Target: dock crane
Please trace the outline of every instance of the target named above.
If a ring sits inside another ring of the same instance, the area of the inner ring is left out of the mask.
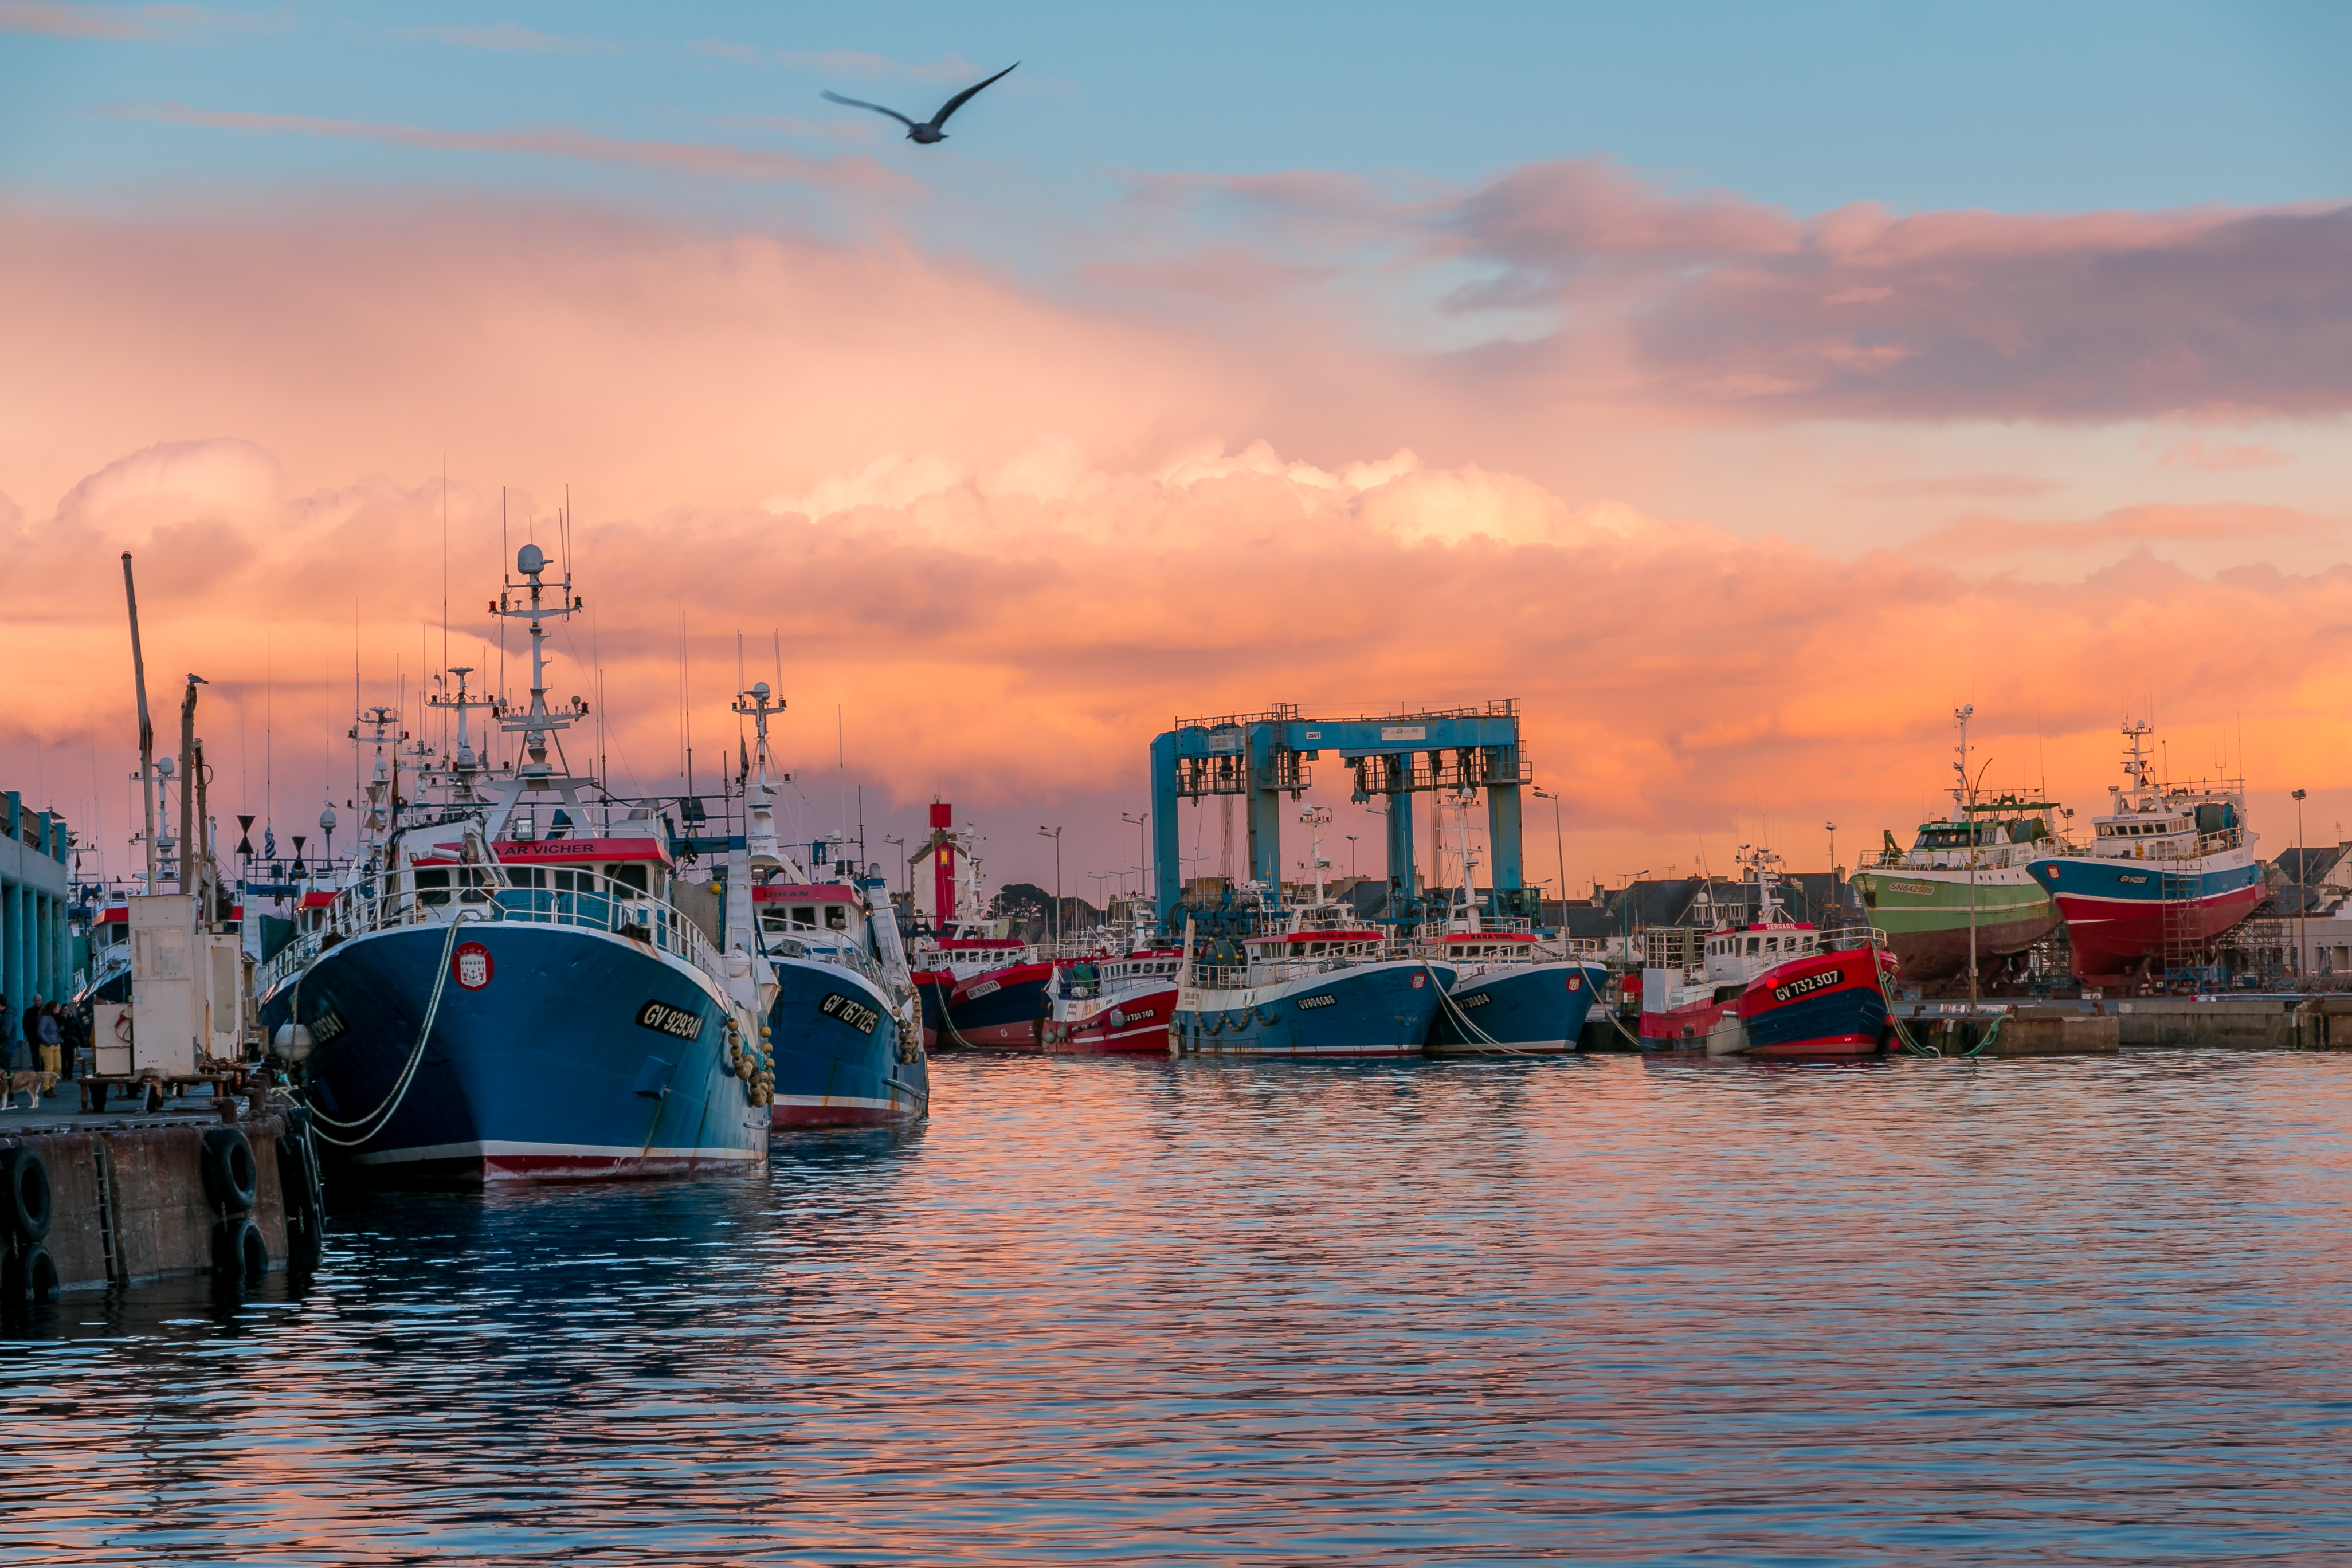
[[[1170,920],[1182,891],[1176,805],[1182,799],[1226,795],[1246,797],[1250,877],[1279,896],[1281,803],[1286,794],[1297,801],[1310,785],[1310,763],[1332,752],[1352,773],[1350,799],[1360,805],[1379,796],[1387,802],[1386,867],[1391,919],[1417,919],[1422,899],[1414,863],[1412,795],[1432,791],[1486,791],[1496,913],[1527,913],[1522,866],[1521,788],[1534,777],[1521,748],[1518,702],[1506,699],[1478,706],[1357,718],[1303,718],[1296,705],[1277,704],[1264,712],[1182,720],[1155,738],[1150,749],[1156,905],[1162,921]]]

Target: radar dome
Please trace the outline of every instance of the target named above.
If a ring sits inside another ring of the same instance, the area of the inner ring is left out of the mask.
[[[546,566],[546,559],[542,551],[533,543],[527,543],[518,552],[517,563],[519,572],[527,576],[539,574]]]

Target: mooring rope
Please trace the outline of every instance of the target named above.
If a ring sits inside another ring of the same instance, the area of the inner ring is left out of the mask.
[[[1466,1014],[1454,1000],[1435,974],[1430,960],[1425,958],[1421,962],[1433,984],[1436,986],[1440,1002],[1459,1026],[1477,1043],[1488,1049],[1511,1056],[1532,1056],[1550,1054],[1511,1047],[1496,1040],[1467,1017]]]
[[[366,1128],[357,1138],[346,1140],[315,1128],[319,1136],[340,1147],[352,1148],[364,1144],[387,1123],[404,1100],[419,1066],[446,988],[457,933],[463,923],[486,923],[489,917],[476,910],[461,910],[451,919],[440,960],[434,990],[417,1037],[390,1097],[375,1110],[352,1121],[341,1121],[305,1103],[316,1121],[345,1130]]]

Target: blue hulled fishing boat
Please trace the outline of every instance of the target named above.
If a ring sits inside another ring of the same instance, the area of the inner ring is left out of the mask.
[[[728,926],[730,949],[743,931],[757,974],[762,1032],[773,1071],[772,1126],[782,1129],[908,1121],[929,1114],[928,1063],[919,1007],[880,868],[836,861],[829,877],[819,874],[815,846],[807,866],[782,851],[775,826],[768,720],[784,705],[761,681],[738,698],[736,711],[754,721],[756,749],[746,780],[744,847],[730,863]]]
[[[1352,910],[1325,899],[1318,843],[1311,838],[1310,863],[1317,868],[1316,901],[1291,911],[1267,910],[1255,932],[1200,944],[1189,921],[1170,1038],[1176,1053],[1345,1058],[1421,1055],[1444,990],[1456,978],[1450,964],[1410,953],[1381,930],[1364,925]],[[1328,812],[1310,805],[1303,816],[1311,832],[1329,818]]]
[[[308,930],[258,976],[274,1048],[291,1062],[320,1136],[370,1180],[394,1184],[460,1184],[651,1176],[755,1169],[769,1138],[768,1075],[751,1008],[749,959],[721,954],[670,900],[674,867],[650,807],[583,798],[595,782],[561,772],[548,761],[548,739],[587,710],[581,701],[553,711],[546,701],[544,622],[579,608],[569,580],[546,585],[544,553],[526,544],[493,612],[529,622],[532,685],[526,712],[493,704],[503,730],[520,735],[522,758],[500,775],[476,758],[465,731],[468,700],[458,693],[458,744],[444,768],[419,777],[415,801],[372,787],[363,855]]]

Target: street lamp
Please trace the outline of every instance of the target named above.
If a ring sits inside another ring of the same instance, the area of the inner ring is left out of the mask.
[[[1049,828],[1042,825],[1038,828],[1040,835],[1053,839],[1055,844],[1055,903],[1050,928],[1055,941],[1058,943],[1061,895],[1059,846],[1063,828],[1059,826]]]
[[[1538,785],[1531,790],[1537,797],[1551,801],[1555,810],[1555,835],[1556,857],[1562,909],[1562,924],[1564,929],[1565,921],[1566,886],[1564,868],[1564,843],[1560,825],[1559,807],[1560,796]]]
[[[1355,879],[1358,876],[1356,852],[1355,846],[1360,836],[1350,834],[1344,836],[1350,846],[1350,879]]]
[[[1149,881],[1149,868],[1150,857],[1146,828],[1150,816],[1148,810],[1139,816],[1134,816],[1122,812],[1120,816],[1123,821],[1139,826],[1139,849],[1146,881]]]
[[[2303,810],[2307,791],[2299,788],[2291,793],[2297,807],[2297,936],[2295,972],[2299,984],[2305,973],[2305,907],[2307,901],[2305,880],[2307,874],[2307,853],[2304,845]]]
[[[1622,919],[1624,952],[1629,964],[1633,958],[1631,944],[1631,902],[1629,893],[1630,882],[1648,874],[1650,868],[1644,868],[1634,873],[1619,875],[1621,885],[1621,912]]]

